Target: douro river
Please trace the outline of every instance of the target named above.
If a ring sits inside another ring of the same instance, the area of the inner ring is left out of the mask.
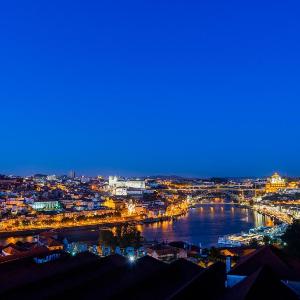
[[[206,205],[204,204],[192,209],[190,209],[188,213],[174,221],[167,221],[139,226],[138,228],[142,233],[146,240],[153,241],[183,241],[198,245],[201,243],[205,247],[217,245],[218,237],[227,234],[239,233],[242,231],[247,231],[251,228],[263,225],[273,226],[273,223],[271,219],[251,210],[252,209],[238,207],[234,205],[226,205],[222,204],[218,205]]]

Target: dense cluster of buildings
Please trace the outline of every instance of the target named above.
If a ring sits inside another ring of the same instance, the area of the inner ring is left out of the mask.
[[[177,177],[127,178],[116,176],[110,176],[106,179],[100,176],[94,177],[76,176],[73,170],[68,176],[46,175],[39,174],[28,177],[14,177],[0,176],[0,210],[1,214],[0,229],[21,229],[29,226],[39,228],[43,226],[50,228],[54,221],[60,222],[61,227],[64,219],[66,225],[76,225],[76,220],[81,218],[81,225],[89,223],[93,224],[97,223],[97,217],[111,215],[115,219],[111,221],[116,222],[116,215],[120,216],[119,221],[124,221],[127,216],[138,221],[145,219],[152,219],[173,217],[184,213],[189,206],[202,201],[224,201],[229,200],[243,204],[248,204],[254,201],[256,206],[272,206],[277,205],[279,210],[291,209],[291,202],[296,205],[300,198],[299,180],[284,180],[276,173],[268,179],[224,179],[220,178],[208,179],[189,179]],[[291,213],[294,217],[298,215],[298,211],[295,207]],[[83,216],[90,219],[86,221]]]
[[[11,177],[1,176],[0,181],[0,205],[1,211],[0,230],[18,230],[38,228],[44,228],[95,224],[105,222],[123,222],[130,218],[138,221],[142,219],[168,217],[180,214],[186,209],[186,197],[188,192],[179,194],[168,189],[163,180],[157,180],[130,178],[128,179],[116,176],[110,176],[106,180],[102,177],[75,177],[74,171],[70,176],[43,175],[39,174],[29,177]],[[103,218],[99,220],[100,216],[106,216],[111,215],[111,220]]]
[[[68,176],[46,175],[39,174],[28,177],[0,176],[0,230],[3,234],[9,231],[25,231],[38,232],[31,235],[32,241],[22,242],[12,237],[9,243],[0,247],[0,276],[1,296],[13,298],[39,299],[46,295],[50,299],[66,297],[79,298],[93,297],[101,293],[103,299],[116,299],[129,297],[133,299],[189,299],[199,292],[206,299],[260,299],[263,294],[267,299],[273,291],[265,292],[265,286],[273,287],[274,293],[272,299],[296,299],[300,294],[300,262],[294,260],[276,248],[269,246],[257,250],[248,244],[240,243],[239,247],[221,247],[219,260],[227,263],[217,262],[209,251],[182,241],[158,242],[145,241],[138,247],[129,246],[122,248],[117,245],[113,247],[101,242],[90,243],[71,239],[61,229],[99,225],[134,224],[155,222],[179,216],[197,204],[231,202],[249,207],[289,224],[295,219],[300,219],[300,181],[296,179],[283,179],[276,172],[272,177],[265,179],[190,179],[176,177],[126,178],[117,176],[101,177],[78,177],[73,170]],[[122,278],[123,282],[113,289],[111,285]],[[261,237],[261,233],[250,233]],[[97,230],[89,233],[96,234]],[[159,280],[160,284],[155,284]]]

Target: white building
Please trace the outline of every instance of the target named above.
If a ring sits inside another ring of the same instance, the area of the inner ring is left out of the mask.
[[[48,181],[56,181],[57,180],[57,176],[55,175],[48,175],[47,178]]]
[[[144,189],[146,188],[145,180],[125,180],[124,178],[116,176],[109,176],[109,187],[112,188],[117,188],[121,187],[125,188]]]
[[[127,196],[127,188],[119,187],[118,187],[113,190],[113,194],[117,196]]]

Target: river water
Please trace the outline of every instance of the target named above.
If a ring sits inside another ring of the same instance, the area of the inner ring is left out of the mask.
[[[196,208],[190,209],[187,214],[178,218],[177,220],[161,222],[138,226],[138,228],[141,232],[143,237],[148,241],[183,241],[198,245],[200,242],[202,246],[207,247],[217,245],[218,237],[226,234],[239,233],[242,231],[247,231],[251,228],[264,225],[272,226],[273,223],[271,219],[251,210],[247,208],[242,208],[232,205],[218,204],[220,205],[201,205]],[[71,240],[85,241],[95,243],[98,239],[98,232],[94,230],[79,231],[74,233]],[[33,242],[33,236],[27,237],[10,237],[0,239],[0,246],[6,245],[10,243],[15,243],[19,241]]]
[[[242,231],[247,231],[251,228],[264,225],[270,226],[274,225],[271,219],[251,210],[247,208],[242,208],[232,205],[221,205],[201,205],[196,208],[190,209],[187,214],[174,221],[167,221],[139,226],[139,230],[146,239],[151,241],[155,240],[162,241],[185,241],[197,245],[200,243],[205,247],[217,245],[218,237],[226,234],[239,233]]]

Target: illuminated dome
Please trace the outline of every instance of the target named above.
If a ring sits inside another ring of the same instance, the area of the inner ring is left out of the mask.
[[[279,190],[286,188],[286,184],[284,179],[276,172],[266,181],[268,181],[266,185],[266,192],[269,193],[274,193],[278,191]]]
[[[271,177],[269,181],[274,184],[283,183],[284,183],[284,179],[282,179],[280,175],[278,173],[274,173]]]

